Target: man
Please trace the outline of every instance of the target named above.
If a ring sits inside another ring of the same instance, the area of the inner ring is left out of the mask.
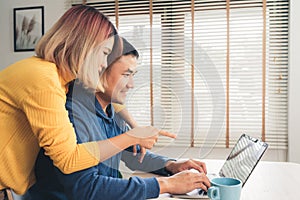
[[[191,160],[180,162],[149,152],[146,153],[142,162],[139,162],[139,158],[133,154],[132,147],[104,161],[97,166],[68,175],[61,173],[58,169],[54,167],[50,159],[40,154],[36,166],[37,184],[29,191],[33,199],[69,199],[73,200],[78,199],[82,200],[117,199],[132,199],[136,200],[141,199],[155,198],[161,193],[185,193],[197,188],[207,189],[211,184],[205,174],[206,170],[205,164],[199,161]],[[79,81],[74,82],[70,87],[67,96],[67,102],[66,106],[69,113],[70,119],[75,129],[79,143],[97,140],[104,140],[118,135],[123,133],[128,130],[126,124],[115,115],[111,102],[124,104],[128,90],[134,88],[133,77],[136,72],[138,53],[130,43],[123,39],[123,52],[121,56],[113,59],[114,61],[106,70],[102,76],[105,92],[95,92],[88,89]],[[120,178],[119,166],[120,160],[124,161],[127,167],[133,170],[141,170],[167,176],[168,177],[148,178],[131,177],[129,180]],[[200,172],[198,173],[192,172],[187,170],[193,168]],[[102,135],[90,134],[85,133],[99,133]]]

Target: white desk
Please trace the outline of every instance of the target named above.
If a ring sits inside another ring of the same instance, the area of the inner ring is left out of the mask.
[[[300,164],[285,162],[272,162],[260,161],[244,186],[242,190],[241,200],[300,200]],[[206,162],[208,173],[217,173],[222,166],[224,161],[218,160],[203,160]],[[136,173],[133,175],[139,175],[143,177],[149,176],[149,174],[144,174]],[[174,198],[168,197],[161,197],[157,199],[170,199],[174,200]]]

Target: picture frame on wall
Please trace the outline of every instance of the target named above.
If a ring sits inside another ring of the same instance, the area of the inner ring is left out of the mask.
[[[44,33],[44,7],[42,6],[38,6],[36,7],[32,7],[14,8],[13,10],[14,32],[14,50],[15,52],[26,51],[34,51],[35,46],[38,41]]]

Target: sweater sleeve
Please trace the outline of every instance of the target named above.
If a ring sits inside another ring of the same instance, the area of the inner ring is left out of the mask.
[[[93,167],[86,170],[67,175],[63,174],[57,170],[57,176],[60,182],[63,186],[65,192],[69,200],[85,199],[94,200],[105,200],[109,199],[128,200],[128,199],[141,200],[152,198],[157,198],[160,190],[158,182],[156,178],[146,178],[132,177],[128,179],[123,179],[111,177],[104,176],[99,174],[99,170],[97,167]]]
[[[33,132],[36,137],[40,147],[45,148],[45,154],[49,156],[53,161],[55,166],[57,166],[62,172],[67,174],[94,166],[99,163],[100,155],[99,148],[97,142],[90,142],[81,144],[77,144],[76,139],[76,135],[71,123],[69,122],[68,113],[65,108],[66,97],[64,92],[56,88],[47,88],[47,90],[33,92],[21,102],[25,114],[31,126]]]

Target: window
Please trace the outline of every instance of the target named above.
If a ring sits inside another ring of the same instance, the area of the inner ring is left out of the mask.
[[[141,54],[139,61],[138,73],[135,80],[135,87],[127,98],[127,107],[140,125],[152,125],[178,134],[178,139],[174,141],[163,137],[158,144],[165,145],[202,147],[207,146],[231,147],[242,133],[261,138],[269,143],[271,149],[287,149],[287,91],[288,69],[288,24],[289,0],[187,0],[183,1],[175,0],[138,0],[134,1],[120,0],[104,0],[102,1],[88,1],[88,5],[93,6],[108,15],[121,34],[134,44]]]

